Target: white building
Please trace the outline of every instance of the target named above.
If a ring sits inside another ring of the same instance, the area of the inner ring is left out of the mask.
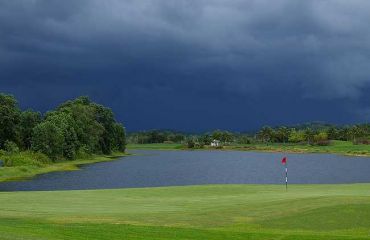
[[[215,139],[211,142],[211,146],[213,147],[217,147],[221,145],[220,141]]]

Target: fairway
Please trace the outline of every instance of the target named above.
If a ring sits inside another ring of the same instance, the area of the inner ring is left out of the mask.
[[[313,239],[370,239],[370,184],[352,184],[350,185],[291,185],[288,192],[281,185],[219,185],[176,187],[129,189],[39,192],[0,192],[0,239],[142,239]]]

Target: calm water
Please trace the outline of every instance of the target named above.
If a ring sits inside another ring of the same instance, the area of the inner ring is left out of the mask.
[[[121,158],[120,160],[83,166],[81,170],[69,172],[57,172],[41,175],[29,181],[6,182],[0,184],[0,191],[39,190],[95,189],[145,187],[208,184],[238,184],[242,183],[265,184],[275,184],[284,183],[284,168],[280,162],[283,154],[277,153],[264,153],[229,151],[137,151],[131,152],[139,155]],[[370,158],[344,156],[325,154],[288,154],[289,179],[290,183],[303,183],[307,184],[324,183],[355,183],[370,182]]]

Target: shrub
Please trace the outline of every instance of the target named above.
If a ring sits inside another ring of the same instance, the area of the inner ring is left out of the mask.
[[[204,144],[202,143],[195,143],[194,148],[200,149],[204,148]]]
[[[187,141],[187,147],[190,148],[194,148],[195,147],[195,143],[194,140],[190,139]]]
[[[24,152],[9,154],[8,154],[3,157],[4,159],[4,165],[9,167],[18,166],[35,166],[40,167],[45,165],[51,163],[51,160],[44,154],[38,152],[26,151]]]
[[[12,142],[14,141],[7,141],[9,140],[5,141],[4,148],[6,152],[11,154],[13,153],[17,153],[19,152],[19,148],[16,143]]]
[[[83,145],[85,146],[81,146],[78,150],[76,156],[76,158],[81,159],[86,159],[92,156],[91,155],[91,154],[87,146]]]
[[[317,145],[322,146],[326,146],[330,144],[330,141],[328,140],[328,136],[326,132],[321,132],[315,135],[314,136],[314,143]]]
[[[358,138],[360,139],[356,139],[353,143],[355,144],[359,144],[370,145],[370,139],[366,138]]]
[[[304,142],[306,140],[304,131],[300,131],[292,130],[289,136],[289,142],[296,143]]]
[[[327,146],[331,144],[331,141],[329,140],[320,140],[316,142],[316,145],[323,146]]]

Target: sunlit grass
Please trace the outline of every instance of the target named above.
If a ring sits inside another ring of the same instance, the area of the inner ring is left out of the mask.
[[[127,154],[118,152],[111,155],[92,155],[83,159],[79,159],[71,161],[64,161],[55,163],[49,162],[45,162],[42,164],[33,164],[33,158],[24,152],[11,157],[16,160],[18,164],[16,166],[8,167],[0,167],[0,182],[10,180],[22,179],[34,177],[36,175],[50,172],[59,171],[64,171],[79,170],[78,166],[80,165],[93,163],[107,161],[111,161],[116,158],[121,156],[125,156]],[[23,164],[23,165],[18,162],[26,162],[29,161],[30,163]],[[19,154],[22,157],[18,157]]]
[[[0,239],[168,239],[370,239],[370,184],[354,184],[350,185],[292,185],[287,193],[282,185],[220,185],[177,187],[130,189],[70,191],[42,192],[22,192],[0,193]]]
[[[183,148],[183,146],[182,144],[172,143],[155,143],[153,144],[128,144],[127,147],[129,149],[134,149],[151,150],[178,150]]]

